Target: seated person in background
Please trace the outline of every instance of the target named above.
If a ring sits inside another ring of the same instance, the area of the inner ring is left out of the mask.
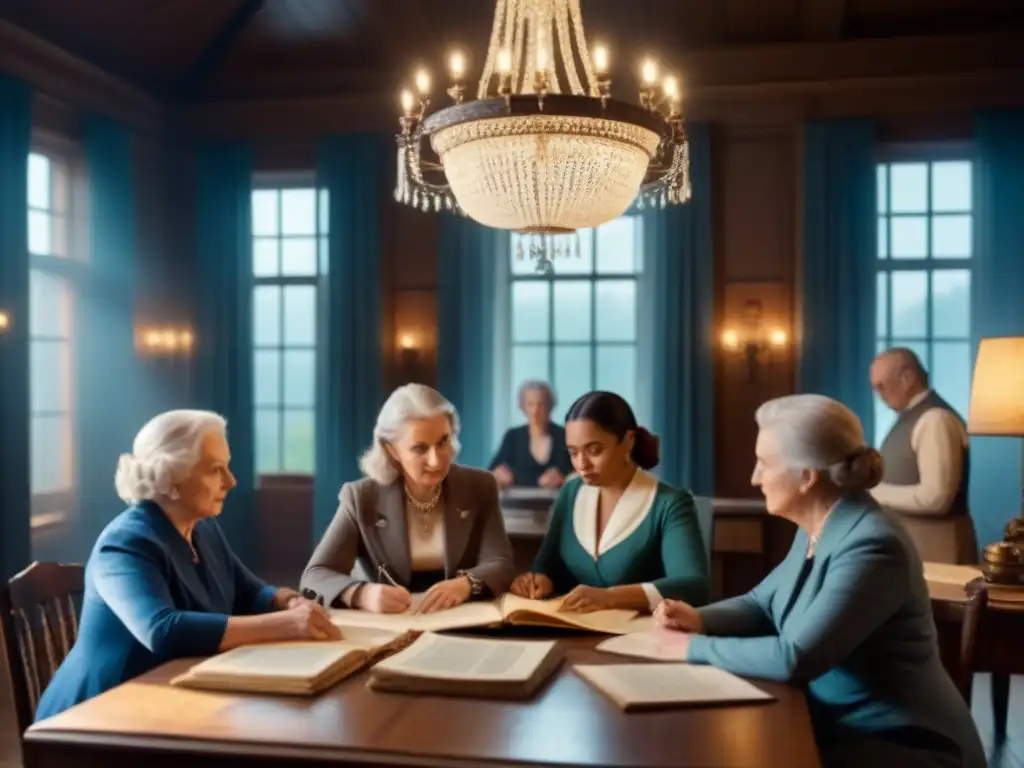
[[[326,606],[355,608],[384,613],[402,612],[410,607],[411,593],[426,592],[418,610],[428,612],[454,607],[470,599],[504,594],[514,575],[510,542],[506,535],[494,478],[488,472],[453,464],[458,448],[459,419],[455,409],[439,392],[421,384],[408,384],[393,391],[378,415],[371,446],[359,462],[365,478],[342,486],[337,512],[306,567],[299,586],[303,594]],[[367,583],[352,573],[357,560],[371,581]]]
[[[659,625],[682,632],[688,663],[708,663],[737,674],[806,686],[813,726],[825,766],[872,766],[985,768],[985,757],[971,713],[941,663],[923,565],[911,539],[898,521],[882,510],[867,492],[881,481],[884,466],[880,453],[866,444],[860,422],[848,408],[826,397],[806,394],[770,400],[757,411],[758,434],[753,485],[761,487],[769,514],[782,516],[799,526],[787,558],[748,594],[698,609],[669,599],[655,612]]]
[[[133,453],[120,456],[115,478],[116,491],[130,507],[115,518],[99,536],[85,569],[85,589],[77,641],[43,693],[35,716],[45,719],[174,658],[210,655],[243,645],[265,642],[341,639],[325,610],[292,590],[270,587],[258,579],[236,558],[216,521],[227,493],[235,486],[223,418],[211,412],[180,410],[163,413],[145,425],[134,440]]]
[[[538,380],[527,380],[520,385],[517,397],[520,408],[527,417],[527,424],[510,429],[505,433],[498,451],[489,466],[500,487],[540,487],[558,489],[573,469],[566,446],[565,429],[550,421],[550,415],[555,405],[555,396],[550,386],[545,382]]]
[[[627,401],[614,393],[595,391],[584,395],[572,405],[566,417],[567,445],[578,476],[569,480],[561,490],[552,510],[549,528],[530,572],[517,577],[510,590],[516,595],[535,599],[568,593],[562,609],[583,612],[615,608],[651,611],[666,597],[702,604],[710,598],[707,559],[691,493],[661,483],[646,471],[658,465],[659,440],[639,425]]]

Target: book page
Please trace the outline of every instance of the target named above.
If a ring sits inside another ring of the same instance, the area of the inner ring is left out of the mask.
[[[529,680],[536,670],[556,645],[555,641],[518,641],[452,637],[428,633],[419,637],[409,648],[377,664],[374,669],[411,676],[435,679],[458,680],[503,681],[513,682]]]
[[[189,676],[215,675],[219,677],[227,675],[243,677],[277,677],[297,679],[312,679],[323,673],[348,653],[365,650],[365,646],[344,642],[299,642],[243,646],[223,653],[199,663],[190,670]]]
[[[597,645],[596,650],[602,652],[666,662],[682,662],[686,660],[687,639],[683,633],[656,629],[650,631],[622,635],[611,638]]]
[[[726,671],[708,666],[681,664],[622,664],[618,665],[578,665],[573,669],[595,686],[605,692],[622,705],[701,704],[769,700],[774,698],[748,682]]]
[[[398,634],[411,630],[416,630],[436,632],[447,630],[482,626],[502,623],[502,614],[494,602],[468,602],[453,608],[430,614],[422,614],[414,613],[423,597],[414,596],[413,606],[402,614],[377,614],[365,611],[346,609],[335,609],[330,612],[332,622],[341,629],[344,637],[348,628],[366,628],[392,632]]]
[[[929,562],[924,562],[924,574],[926,581],[955,586],[964,586],[969,582],[983,575],[981,569],[974,566],[949,564]]]
[[[614,609],[597,611],[589,613],[563,612],[561,608],[564,598],[557,598],[546,600],[532,600],[516,596],[509,593],[502,598],[502,612],[507,619],[511,619],[513,623],[528,623],[531,614],[549,619],[545,624],[550,625],[558,624],[614,634],[626,633],[630,621],[637,616],[638,611]]]

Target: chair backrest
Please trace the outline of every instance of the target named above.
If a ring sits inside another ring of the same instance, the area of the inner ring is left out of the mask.
[[[987,584],[981,577],[965,584],[966,602],[961,630],[959,653],[954,681],[969,708],[971,704],[972,685],[975,665],[975,651],[980,626],[987,610],[988,598]]]
[[[0,587],[0,635],[12,685],[12,691],[20,736],[32,722],[41,694],[75,642],[78,631],[76,601],[84,593],[84,568],[80,564],[34,563]]]
[[[712,551],[713,543],[714,521],[713,499],[709,497],[698,496],[694,496],[697,517],[704,546],[709,572],[711,568]]]

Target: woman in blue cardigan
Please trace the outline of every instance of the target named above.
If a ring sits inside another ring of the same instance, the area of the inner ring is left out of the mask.
[[[227,493],[235,486],[223,418],[211,412],[180,410],[160,414],[143,427],[135,439],[132,454],[121,455],[115,477],[116,490],[129,507],[107,526],[97,540],[85,570],[85,589],[77,642],[42,695],[35,718],[47,718],[174,658],[210,655],[239,646],[263,642],[340,639],[340,633],[322,608],[290,589],[270,587],[258,579],[234,555],[216,521]]]
[[[806,685],[816,737],[825,767],[896,766],[903,768],[985,768],[985,755],[968,707],[939,660],[935,628],[921,560],[905,530],[876,504],[867,491],[879,483],[884,470],[880,454],[866,444],[859,419],[841,403],[818,395],[793,395],[764,403],[755,415],[759,428],[753,484],[760,487],[769,513],[789,519],[799,526],[791,550],[783,562],[748,594],[701,608],[666,600],[655,612],[661,626],[683,633],[688,663],[710,664],[740,675]]]

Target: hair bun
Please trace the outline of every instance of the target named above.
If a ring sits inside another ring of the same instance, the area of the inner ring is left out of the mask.
[[[881,482],[884,474],[884,459],[876,449],[870,446],[864,446],[850,455],[843,461],[838,463],[830,473],[832,479],[840,489],[865,491],[875,487]]]
[[[644,427],[637,427],[634,431],[634,443],[631,456],[637,465],[643,469],[648,470],[655,468],[660,463],[660,438],[653,434]]]

